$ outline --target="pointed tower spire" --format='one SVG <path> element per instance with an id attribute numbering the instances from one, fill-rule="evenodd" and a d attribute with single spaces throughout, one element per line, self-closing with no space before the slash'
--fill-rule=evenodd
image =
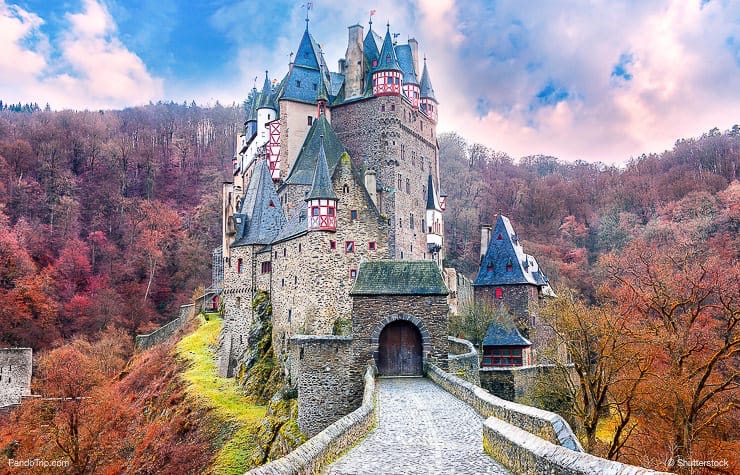
<path id="1" fill-rule="evenodd" d="M 321 69 L 319 79 L 317 98 L 316 97 L 317 105 L 317 117 L 319 118 L 325 114 L 326 110 L 326 105 L 328 101 L 328 96 L 325 85 L 324 78 L 324 72 L 322 67 Z"/>
<path id="2" fill-rule="evenodd" d="M 321 135 L 321 139 L 318 158 L 315 169 L 311 189 L 306 199 L 309 212 L 309 220 L 308 227 L 310 231 L 322 230 L 327 231 L 336 231 L 336 204 L 338 199 L 333 189 L 324 147 L 323 135 Z"/>
<path id="3" fill-rule="evenodd" d="M 432 121 L 436 122 L 438 117 L 437 105 L 438 103 L 435 96 L 427 66 L 427 60 L 425 56 L 423 70 L 420 85 L 420 93 L 421 97 L 420 104 L 420 108 Z"/>
<path id="4" fill-rule="evenodd" d="M 434 184 L 434 179 L 431 173 L 428 176 L 426 211 L 425 221 L 426 227 L 426 235 L 427 249 L 433 260 L 434 258 L 440 266 L 443 258 L 443 222 L 441 206 L 440 206 Z"/>
<path id="5" fill-rule="evenodd" d="M 270 81 L 268 72 L 266 69 L 265 74 L 265 78 L 259 100 L 256 109 L 268 109 L 277 110 L 273 96 L 272 85 L 271 81 Z"/>
<path id="6" fill-rule="evenodd" d="M 372 76 L 373 92 L 374 96 L 395 95 L 401 95 L 401 83 L 403 72 L 398 62 L 391 36 L 388 23 L 386 34 L 377 61 L 377 65 L 373 70 Z"/>

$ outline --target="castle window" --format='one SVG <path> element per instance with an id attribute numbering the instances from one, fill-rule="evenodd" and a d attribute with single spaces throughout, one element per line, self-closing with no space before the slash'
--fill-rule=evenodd
<path id="1" fill-rule="evenodd" d="M 400 173 L 398 176 L 398 191 L 400 191 L 402 186 L 402 176 Z"/>
<path id="2" fill-rule="evenodd" d="M 318 90 L 318 85 L 317 83 L 313 83 L 313 90 L 316 91 Z"/>
<path id="3" fill-rule="evenodd" d="M 343 187 L 343 193 L 348 193 L 349 191 L 349 186 L 346 184 L 344 184 Z"/>
<path id="4" fill-rule="evenodd" d="M 274 259 L 277 259 L 278 257 L 278 253 L 276 250 L 274 253 Z"/>
<path id="5" fill-rule="evenodd" d="M 385 112 L 385 105 L 383 105 L 385 104 L 381 105 L 381 112 Z"/>
<path id="6" fill-rule="evenodd" d="M 410 219 L 409 221 L 410 229 L 414 229 L 414 215 L 412 214 L 410 214 Z"/>
<path id="7" fill-rule="evenodd" d="M 357 269 L 353 269 L 355 268 L 351 269 L 350 270 L 350 279 L 355 280 L 357 276 Z"/>
<path id="8" fill-rule="evenodd" d="M 513 266 L 511 261 L 509 261 L 506 266 L 506 270 L 507 272 L 511 272 L 513 270 Z"/>
<path id="9" fill-rule="evenodd" d="M 299 360 L 302 360 L 304 357 L 304 348 L 301 347 L 299 350 Z"/>
<path id="10" fill-rule="evenodd" d="M 261 265 L 261 271 L 263 274 L 270 273 L 271 271 L 271 262 L 267 261 L 268 262 L 262 262 Z"/>
<path id="11" fill-rule="evenodd" d="M 502 235 L 500 234 L 497 236 L 497 240 L 503 240 Z"/>
<path id="12" fill-rule="evenodd" d="M 288 311 L 288 322 L 290 322 L 292 317 L 292 311 L 290 308 Z"/>
<path id="13" fill-rule="evenodd" d="M 410 180 L 409 178 L 406 178 L 406 192 L 410 194 L 411 193 L 411 189 Z"/>
<path id="14" fill-rule="evenodd" d="M 354 241 L 345 241 L 345 252 L 348 253 L 354 253 L 354 249 L 355 249 L 354 245 Z"/>
<path id="15" fill-rule="evenodd" d="M 270 200 L 269 203 L 269 207 L 274 208 L 275 206 L 274 202 L 272 201 L 274 200 Z"/>
<path id="16" fill-rule="evenodd" d="M 297 276 L 294 276 L 294 285 L 297 285 Z"/>
<path id="17" fill-rule="evenodd" d="M 498 299 L 503 299 L 503 289 L 504 288 L 498 287 L 496 288 L 495 289 L 495 298 Z"/>
<path id="18" fill-rule="evenodd" d="M 395 111 L 395 104 L 391 104 L 391 111 Z"/>
<path id="19" fill-rule="evenodd" d="M 404 255 L 402 250 L 400 253 L 400 258 L 403 259 Z"/>
<path id="20" fill-rule="evenodd" d="M 401 144 L 401 160 L 404 160 L 405 156 L 405 148 L 404 144 Z"/>
<path id="21" fill-rule="evenodd" d="M 314 216 L 319 216 L 319 212 L 320 210 L 318 206 L 315 206 L 311 207 L 311 215 Z"/>
<path id="22" fill-rule="evenodd" d="M 287 257 L 287 248 L 284 248 L 283 251 L 283 257 Z"/>
<path id="23" fill-rule="evenodd" d="M 352 210 L 350 211 L 351 217 L 351 221 L 357 221 L 358 219 L 358 211 L 356 210 Z"/>
<path id="24" fill-rule="evenodd" d="M 374 251 L 377 249 L 377 245 L 375 241 L 372 241 L 368 243 L 368 250 L 373 251 Z"/>
<path id="25" fill-rule="evenodd" d="M 310 126 L 312 125 L 313 121 L 313 117 L 311 116 L 307 116 L 307 125 Z"/>
<path id="26" fill-rule="evenodd" d="M 302 245 L 300 242 L 298 245 L 298 251 L 299 253 L 302 252 Z"/>
<path id="27" fill-rule="evenodd" d="M 402 218 L 399 218 L 399 227 L 400 227 L 404 226 L 402 224 Z"/>
<path id="28" fill-rule="evenodd" d="M 284 289 L 285 285 L 285 280 L 283 277 L 281 280 L 281 287 L 283 287 Z"/>
<path id="29" fill-rule="evenodd" d="M 388 77 L 387 80 L 387 84 L 392 85 L 394 80 L 393 77 Z"/>
<path id="30" fill-rule="evenodd" d="M 242 258 L 239 258 L 237 261 L 237 272 L 238 274 L 242 273 Z"/>
<path id="31" fill-rule="evenodd" d="M 296 80 L 296 87 L 301 87 L 301 82 L 300 80 Z"/>
<path id="32" fill-rule="evenodd" d="M 379 64 L 378 63 L 377 59 L 374 59 L 372 62 L 372 66 L 375 67 Z"/>
<path id="33" fill-rule="evenodd" d="M 334 240 L 330 240 L 329 243 L 330 250 L 336 250 L 336 241 Z"/>
<path id="34" fill-rule="evenodd" d="M 241 297 L 236 297 L 236 303 L 237 307 L 240 307 L 241 305 Z"/>
<path id="35" fill-rule="evenodd" d="M 493 272 L 493 268 L 494 268 L 493 264 L 489 263 L 487 266 L 487 272 Z M 430 229 L 431 231 L 431 226 Z"/>

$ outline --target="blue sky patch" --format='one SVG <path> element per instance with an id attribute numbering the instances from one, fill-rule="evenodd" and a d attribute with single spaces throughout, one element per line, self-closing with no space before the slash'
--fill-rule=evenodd
<path id="1" fill-rule="evenodd" d="M 632 54 L 628 53 L 622 53 L 617 64 L 614 67 L 611 73 L 611 78 L 620 78 L 626 81 L 630 81 L 633 77 L 632 73 L 628 72 L 628 67 L 633 64 L 633 58 Z"/>
<path id="2" fill-rule="evenodd" d="M 548 80 L 544 87 L 535 95 L 535 99 L 530 108 L 533 110 L 539 107 L 553 106 L 560 102 L 567 100 L 570 96 L 569 92 L 563 87 L 553 80 Z"/>
<path id="3" fill-rule="evenodd" d="M 479 118 L 483 118 L 489 113 L 492 108 L 492 103 L 487 97 L 479 96 L 476 101 L 476 105 L 475 110 L 476 110 L 476 114 Z"/>

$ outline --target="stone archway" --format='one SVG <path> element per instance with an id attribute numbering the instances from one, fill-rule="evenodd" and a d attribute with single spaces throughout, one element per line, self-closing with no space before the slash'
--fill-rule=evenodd
<path id="1" fill-rule="evenodd" d="M 430 336 L 424 324 L 417 318 L 410 315 L 393 315 L 382 320 L 375 328 L 371 337 L 371 343 L 375 362 L 381 375 L 422 375 L 424 358 L 430 352 Z"/>

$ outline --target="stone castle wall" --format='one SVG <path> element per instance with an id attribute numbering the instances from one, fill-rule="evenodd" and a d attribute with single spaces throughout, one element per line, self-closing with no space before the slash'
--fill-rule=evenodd
<path id="1" fill-rule="evenodd" d="M 0 351 L 0 408 L 13 405 L 20 404 L 22 397 L 30 395 L 31 380 L 32 374 L 32 348 L 2 348 Z"/>
<path id="2" fill-rule="evenodd" d="M 378 195 L 378 207 L 381 213 L 389 218 L 392 225 L 389 236 L 390 258 L 426 259 L 426 235 L 422 225 L 425 217 L 427 176 L 431 172 L 438 181 L 438 161 L 436 145 L 436 129 L 434 123 L 417 111 L 413 111 L 409 102 L 398 96 L 385 96 L 345 104 L 332 109 L 333 118 L 332 125 L 354 161 L 376 171 L 378 184 L 382 191 Z M 413 228 L 410 222 L 413 214 Z"/>
<path id="3" fill-rule="evenodd" d="M 314 104 L 308 104 L 285 100 L 279 103 L 280 111 L 280 136 L 281 140 L 280 155 L 280 175 L 282 179 L 286 178 L 303 144 L 310 128 L 308 121 L 309 115 L 315 120 L 318 114 L 318 107 Z M 331 111 L 327 108 L 326 112 L 327 120 L 331 120 Z"/>
<path id="4" fill-rule="evenodd" d="M 311 438 L 341 417 L 351 412 L 361 404 L 362 394 L 352 394 L 350 382 L 354 379 L 362 381 L 361 372 L 352 372 L 350 366 L 352 338 L 339 336 L 297 335 L 290 338 L 290 367 L 291 379 L 298 391 L 298 424 L 301 431 Z"/>
<path id="5" fill-rule="evenodd" d="M 138 350 L 146 350 L 159 343 L 168 339 L 192 317 L 195 313 L 195 306 L 191 304 L 180 306 L 179 310 L 178 317 L 150 333 L 142 335 L 137 335 L 135 339 L 135 348 Z"/>
<path id="6" fill-rule="evenodd" d="M 273 343 L 277 354 L 285 355 L 284 335 L 299 334 L 327 335 L 335 333 L 336 326 L 344 322 L 348 331 L 352 308 L 349 292 L 354 284 L 350 271 L 359 269 L 360 261 L 384 258 L 388 252 L 386 222 L 372 205 L 358 177 L 354 176 L 348 159 L 342 159 L 333 181 L 338 198 L 336 214 L 337 218 L 337 232 L 323 231 L 312 231 L 293 239 L 272 244 L 272 259 Z M 353 252 L 347 252 L 346 245 L 348 241 L 354 242 Z M 351 220 L 351 210 L 357 210 L 357 220 Z M 369 242 L 375 243 L 375 250 L 370 249 Z M 335 249 L 330 245 L 333 240 Z"/>
<path id="7" fill-rule="evenodd" d="M 241 246 L 231 248 L 231 257 L 224 269 L 224 289 L 222 300 L 224 305 L 223 326 L 219 338 L 219 343 L 216 353 L 216 365 L 219 376 L 224 377 L 233 376 L 233 372 L 237 365 L 237 359 L 246 349 L 248 344 L 247 337 L 253 317 L 251 306 L 256 290 L 253 259 L 254 251 L 253 246 Z M 242 259 L 241 273 L 238 264 L 238 259 Z"/>

